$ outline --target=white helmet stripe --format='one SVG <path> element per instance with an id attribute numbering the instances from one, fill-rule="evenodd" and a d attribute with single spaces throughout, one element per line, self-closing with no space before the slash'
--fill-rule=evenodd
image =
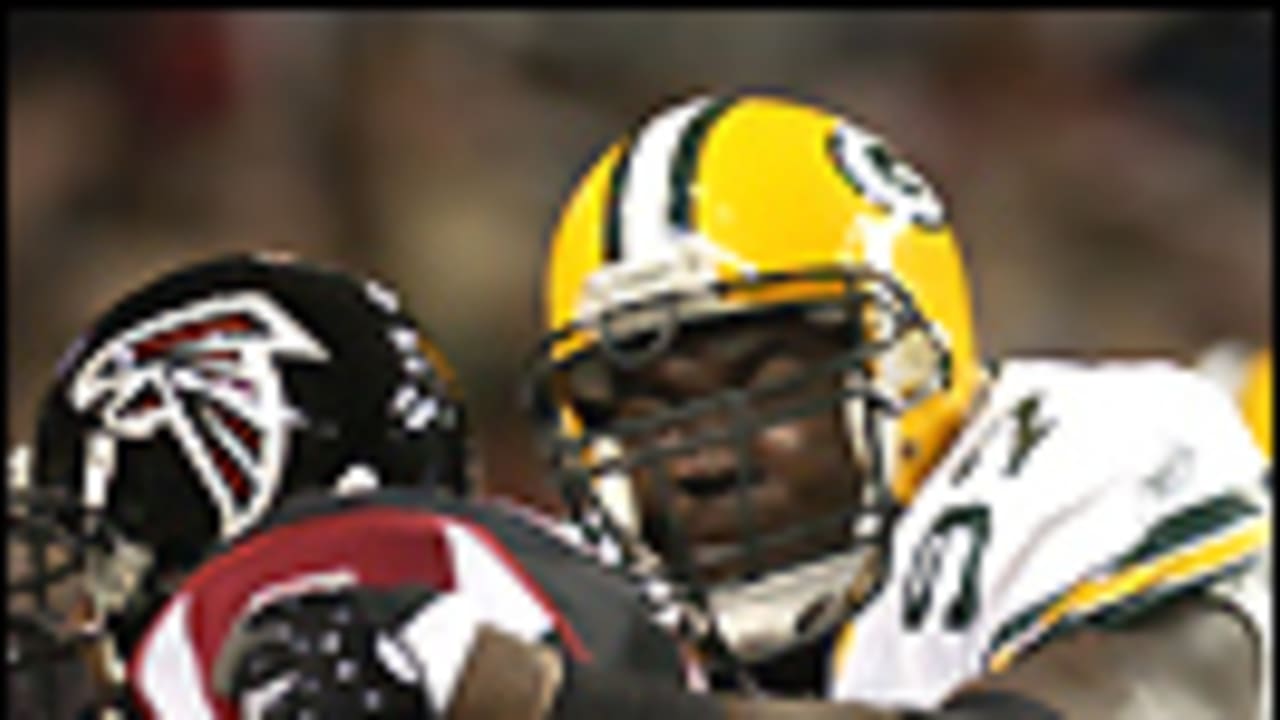
<path id="1" fill-rule="evenodd" d="M 671 251 L 666 245 L 674 238 L 674 230 L 669 222 L 668 213 L 672 190 L 670 180 L 680 141 L 689 125 L 712 99 L 707 96 L 696 98 L 654 118 L 639 132 L 631 150 L 629 177 L 620 200 L 622 256 L 628 260 L 648 258 Z"/>

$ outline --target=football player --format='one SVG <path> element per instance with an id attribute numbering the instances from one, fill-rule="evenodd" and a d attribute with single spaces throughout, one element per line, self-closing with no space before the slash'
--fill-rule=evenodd
<path id="1" fill-rule="evenodd" d="M 132 293 L 107 310 L 66 356 L 42 405 L 32 466 L 12 459 L 8 544 L 26 550 L 24 568 L 10 567 L 8 661 L 11 709 L 25 717 L 70 717 L 65 701 L 80 664 L 54 661 L 87 657 L 98 692 L 89 711 L 164 718 L 260 717 L 262 713 L 303 712 L 319 701 L 340 717 L 426 711 L 452 687 L 438 660 L 429 679 L 403 674 L 398 655 L 373 654 L 375 638 L 393 645 L 425 636 L 442 647 L 464 648 L 465 632 L 492 623 L 520 638 L 549 641 L 578 661 L 593 660 L 682 682 L 682 666 L 673 642 L 653 626 L 634 586 L 568 548 L 530 514 L 472 500 L 464 411 L 446 362 L 386 286 L 292 260 L 257 255 L 222 258 L 178 269 Z M 313 638 L 317 655 L 284 657 L 266 627 L 286 629 L 291 650 Z M 322 681 L 360 689 L 348 705 L 314 688 Z M 419 606 L 432 608 L 432 622 L 398 625 Z M 308 673 L 309 681 L 288 691 L 281 683 Z M 314 674 L 321 659 L 328 676 Z"/>
<path id="2" fill-rule="evenodd" d="M 581 179 L 558 220 L 544 276 L 546 329 L 533 388 L 538 410 L 550 425 L 559 480 L 585 534 L 611 540 L 626 564 L 667 577 L 709 620 L 694 629 L 720 687 L 811 694 L 902 712 L 937 712 L 994 697 L 1053 709 L 1070 717 L 1248 717 L 1255 713 L 1269 655 L 1269 593 L 1256 569 L 1269 541 L 1269 515 L 1248 490 L 1266 464 L 1228 399 L 1200 376 L 1161 360 L 1092 362 L 1031 358 L 985 362 L 974 331 L 967 274 L 941 200 L 929 183 L 877 134 L 826 109 L 778 97 L 699 97 L 658 113 L 610 146 Z M 789 717 L 823 717 L 837 706 L 813 704 Z M 993 706 L 981 717 L 1015 717 Z"/>
<path id="3" fill-rule="evenodd" d="M 584 535 L 608 541 L 623 565 L 667 579 L 705 613 L 683 626 L 724 689 L 748 690 L 748 696 L 681 693 L 672 687 L 555 658 L 538 647 L 498 633 L 469 634 L 466 670 L 447 712 L 454 718 L 767 718 L 1247 718 L 1257 711 L 1269 653 L 1268 594 L 1256 569 L 1269 533 L 1268 518 L 1248 489 L 1265 465 L 1226 397 L 1193 373 L 1159 361 L 1084 364 L 1042 358 L 979 363 L 963 266 L 939 202 L 924 180 L 873 134 L 827 111 L 772 97 L 698 99 L 661 113 L 608 150 L 584 178 L 560 219 L 547 275 L 550 336 L 538 379 L 540 405 L 554 423 L 560 478 Z M 424 643 L 405 646 L 413 667 L 451 667 L 458 651 Z M 503 695 L 469 691 L 494 674 L 512 679 Z M 829 700 L 771 698 L 773 694 L 829 696 Z"/>

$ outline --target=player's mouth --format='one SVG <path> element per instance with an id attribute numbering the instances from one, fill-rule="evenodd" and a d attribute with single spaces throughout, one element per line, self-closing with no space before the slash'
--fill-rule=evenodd
<path id="1" fill-rule="evenodd" d="M 760 485 L 762 481 L 756 473 L 741 473 L 732 471 L 711 475 L 680 478 L 676 484 L 679 492 L 698 501 L 708 501 L 734 492 L 740 489 L 749 490 Z"/>
<path id="2" fill-rule="evenodd" d="M 675 500 L 676 515 L 687 538 L 697 553 L 703 547 L 713 548 L 722 545 L 741 549 L 746 538 L 787 526 L 794 519 L 785 483 L 770 483 L 758 478 L 749 478 L 744 482 L 734 474 L 692 484 L 682 484 Z"/>

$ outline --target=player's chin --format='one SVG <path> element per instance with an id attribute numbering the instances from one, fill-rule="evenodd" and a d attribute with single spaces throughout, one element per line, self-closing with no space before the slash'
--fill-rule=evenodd
<path id="1" fill-rule="evenodd" d="M 828 556 L 844 545 L 828 541 L 820 542 L 814 539 L 782 544 L 753 543 L 743 542 L 705 543 L 695 544 L 691 554 L 701 582 L 713 585 L 728 583 L 744 583 L 756 581 L 779 572 L 783 572 Z"/>
<path id="2" fill-rule="evenodd" d="M 848 536 L 843 526 L 810 522 L 815 514 L 776 502 L 757 502 L 750 507 L 759 514 L 744 516 L 735 497 L 724 497 L 704 505 L 690 508 L 682 516 L 691 559 L 702 581 L 714 583 L 736 580 L 746 581 L 820 558 L 848 546 Z"/>

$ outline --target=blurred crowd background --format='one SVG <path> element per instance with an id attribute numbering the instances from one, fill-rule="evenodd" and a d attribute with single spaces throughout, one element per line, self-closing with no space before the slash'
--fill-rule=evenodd
<path id="1" fill-rule="evenodd" d="M 77 332 L 116 296 L 177 264 L 238 249 L 276 249 L 370 273 L 394 283 L 455 362 L 473 409 L 483 456 L 496 489 L 540 496 L 527 425 L 514 407 L 520 371 L 539 334 L 541 256 L 561 201 L 596 154 L 641 115 L 699 91 L 775 90 L 822 102 L 883 132 L 940 188 L 968 256 L 986 353 L 1160 354 L 1189 358 L 1219 339 L 1271 343 L 1271 12 L 989 11 L 876 12 L 526 11 L 316 12 L 26 12 L 9 15 L 8 124 L 8 443 L 28 438 L 38 393 Z"/>

